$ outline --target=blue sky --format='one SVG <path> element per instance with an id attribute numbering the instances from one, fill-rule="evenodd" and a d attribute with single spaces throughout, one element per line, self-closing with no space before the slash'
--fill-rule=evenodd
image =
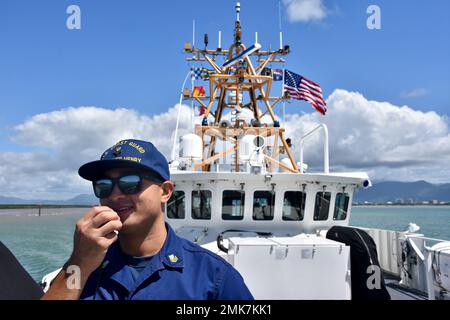
<path id="1" fill-rule="evenodd" d="M 155 116 L 165 112 L 177 103 L 181 84 L 190 66 L 186 61 L 182 49 L 185 42 L 192 40 L 192 19 L 196 20 L 196 46 L 203 46 L 203 33 L 209 33 L 209 48 L 217 46 L 217 31 L 222 30 L 222 47 L 228 47 L 231 42 L 235 16 L 234 7 L 235 1 L 166 1 L 46 0 L 40 1 L 2 0 L 0 6 L 0 152 L 24 153 L 43 149 L 14 138 L 17 132 L 14 128 L 40 114 L 45 114 L 71 107 L 92 106 L 113 110 L 119 107 L 135 110 L 141 115 Z M 369 101 L 387 102 L 399 107 L 406 105 L 414 111 L 435 112 L 447 125 L 450 106 L 450 18 L 450 2 L 446 0 L 422 1 L 417 0 L 375 1 L 351 0 L 309 0 L 313 5 L 322 7 L 323 17 L 306 21 L 297 21 L 289 14 L 290 4 L 305 2 L 305 0 L 286 0 L 282 2 L 282 26 L 285 43 L 290 45 L 292 52 L 288 57 L 285 67 L 320 83 L 326 98 L 337 89 L 360 93 Z M 241 16 L 244 44 L 252 44 L 256 30 L 263 48 L 278 46 L 278 0 L 241 0 Z M 67 15 L 66 10 L 69 5 L 78 5 L 81 10 L 81 30 L 69 30 L 66 26 Z M 381 10 L 381 30 L 369 30 L 366 25 L 369 15 L 366 11 L 370 4 L 378 5 Z M 286 107 L 289 114 L 315 113 L 306 102 L 293 102 Z"/>
<path id="2" fill-rule="evenodd" d="M 232 34 L 234 17 L 234 1 L 108 1 L 100 0 L 78 1 L 47 0 L 43 1 L 15 1 L 1 1 L 0 20 L 0 34 L 2 41 L 0 65 L 0 101 L 2 126 L 18 123 L 35 114 L 69 106 L 94 105 L 111 107 L 126 106 L 152 115 L 166 109 L 169 103 L 176 102 L 179 89 L 188 66 L 182 53 L 183 43 L 191 39 L 192 20 L 196 19 L 197 45 L 201 44 L 204 32 L 209 32 L 210 46 L 217 44 L 217 31 L 222 30 L 223 43 L 229 43 Z M 308 76 L 320 84 L 327 95 L 337 87 L 362 92 L 367 98 L 407 105 L 422 110 L 434 110 L 441 114 L 447 114 L 450 106 L 450 41 L 450 21 L 446 16 L 450 9 L 450 2 L 443 0 L 436 0 L 431 3 L 411 0 L 375 1 L 350 0 L 346 1 L 323 1 L 330 13 L 324 20 L 306 23 L 289 22 L 284 6 L 282 21 L 285 42 L 293 48 L 286 67 Z M 254 31 L 259 31 L 259 41 L 266 47 L 270 44 L 275 48 L 278 44 L 278 1 L 243 1 L 241 15 L 244 39 L 248 43 L 254 40 Z M 66 25 L 66 9 L 71 3 L 81 7 L 82 30 L 67 30 Z M 382 30 L 370 30 L 366 28 L 367 10 L 369 4 L 378 4 L 381 10 Z M 427 93 L 418 97 L 404 97 L 402 93 L 423 88 Z"/>

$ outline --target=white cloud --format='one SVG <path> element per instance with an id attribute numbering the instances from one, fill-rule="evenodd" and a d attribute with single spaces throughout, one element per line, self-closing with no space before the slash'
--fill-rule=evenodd
<path id="1" fill-rule="evenodd" d="M 414 110 L 406 106 L 396 106 L 387 102 L 369 101 L 361 94 L 337 89 L 327 99 L 328 114 L 324 116 L 316 112 L 305 114 L 288 114 L 286 120 L 286 136 L 292 139 L 295 154 L 298 159 L 298 139 L 321 122 L 327 124 L 330 135 L 330 163 L 332 171 L 367 171 L 374 180 L 400 180 L 407 181 L 423 179 L 432 182 L 448 182 L 450 177 L 450 133 L 448 120 L 434 112 L 423 112 Z M 0 152 L 0 195 L 20 197 L 27 199 L 66 199 L 81 193 L 91 193 L 90 184 L 77 176 L 77 170 L 82 164 L 99 158 L 103 151 L 120 139 L 133 138 L 152 141 L 166 156 L 170 157 L 177 112 L 175 105 L 166 112 L 152 116 L 143 115 L 133 110 L 122 108 L 114 110 L 96 107 L 69 108 L 37 115 L 15 127 L 13 140 L 19 144 L 31 147 L 28 153 Z M 305 160 L 311 168 L 322 169 L 322 144 L 318 137 L 314 137 L 305 144 Z M 179 136 L 192 130 L 191 109 L 182 105 Z M 287 113 L 300 112 L 297 101 L 287 105 Z"/>
<path id="2" fill-rule="evenodd" d="M 424 88 L 417 88 L 409 91 L 405 91 L 401 93 L 401 96 L 407 98 L 414 98 L 426 95 L 427 93 L 428 95 L 428 90 Z"/>
<path id="3" fill-rule="evenodd" d="M 131 109 L 121 108 L 113 110 L 95 107 L 87 107 L 69 108 L 42 114 L 38 114 L 14 128 L 15 132 L 13 141 L 19 144 L 31 147 L 39 151 L 32 153 L 0 153 L 0 174 L 8 183 L 0 186 L 0 195 L 7 196 L 13 196 L 29 199 L 38 197 L 50 199 L 66 199 L 75 193 L 90 192 L 89 184 L 77 176 L 77 169 L 86 162 L 98 159 L 105 149 L 122 139 L 130 138 L 150 140 L 168 157 L 171 155 L 172 137 L 178 110 L 176 105 L 164 113 L 150 117 L 139 113 Z M 191 109 L 183 104 L 181 111 L 179 134 L 185 133 L 192 128 Z"/>
<path id="4" fill-rule="evenodd" d="M 122 139 L 130 138 L 151 140 L 165 155 L 169 156 L 171 145 L 170 141 L 175 125 L 178 110 L 176 105 L 164 113 L 151 117 L 143 115 L 132 109 L 120 108 L 114 110 L 96 107 L 87 107 L 69 108 L 34 116 L 26 122 L 15 127 L 16 134 L 13 140 L 23 145 L 36 147 L 56 152 L 57 157 L 65 160 L 71 165 L 79 165 L 94 158 L 98 158 L 107 147 Z M 190 108 L 182 104 L 180 123 L 180 131 L 186 131 L 191 127 Z"/>
<path id="5" fill-rule="evenodd" d="M 287 12 L 289 21 L 294 22 L 307 22 L 317 20 L 321 20 L 327 16 L 327 11 L 321 0 L 283 0 L 283 4 L 285 5 Z"/>
<path id="6" fill-rule="evenodd" d="M 286 126 L 288 135 L 296 140 L 321 122 L 327 124 L 330 135 L 330 165 L 343 170 L 366 170 L 372 172 L 374 179 L 393 180 L 414 180 L 421 179 L 437 182 L 448 182 L 450 178 L 450 169 L 447 164 L 450 160 L 450 133 L 447 119 L 433 112 L 426 112 L 416 111 L 406 106 L 398 107 L 387 102 L 369 101 L 360 94 L 343 90 L 335 90 L 327 99 L 328 111 L 326 117 L 316 113 L 302 115 L 289 115 Z M 311 162 L 316 168 L 323 163 L 322 143 L 318 136 L 305 144 L 305 162 Z"/>

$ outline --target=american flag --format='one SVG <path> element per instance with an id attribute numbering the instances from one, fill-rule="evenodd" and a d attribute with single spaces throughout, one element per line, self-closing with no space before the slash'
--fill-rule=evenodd
<path id="1" fill-rule="evenodd" d="M 326 104 L 323 98 L 321 86 L 316 83 L 302 76 L 290 71 L 285 70 L 284 77 L 284 91 L 288 93 L 292 99 L 300 100 L 304 100 L 310 102 L 315 109 L 319 112 L 325 115 L 326 111 Z"/>

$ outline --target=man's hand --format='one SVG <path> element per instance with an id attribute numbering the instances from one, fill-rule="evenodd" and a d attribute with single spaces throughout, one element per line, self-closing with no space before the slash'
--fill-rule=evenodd
<path id="1" fill-rule="evenodd" d="M 108 249 L 118 238 L 116 231 L 120 230 L 122 226 L 119 215 L 110 208 L 105 206 L 96 206 L 90 210 L 77 222 L 74 237 L 74 248 L 71 256 L 61 271 L 54 280 L 48 291 L 43 297 L 43 299 L 79 299 L 79 298 L 89 276 L 100 265 L 104 258 Z M 72 288 L 68 283 L 70 274 L 65 272 L 72 266 L 77 267 L 80 273 L 79 288 Z"/>
<path id="2" fill-rule="evenodd" d="M 77 222 L 74 237 L 74 249 L 71 257 L 68 261 L 72 264 L 78 265 L 83 272 L 90 274 L 100 265 L 104 258 L 109 247 L 118 239 L 118 235 L 113 231 L 119 231 L 123 226 L 117 213 L 110 208 L 105 206 L 98 206 L 93 208 L 89 211 Z"/>

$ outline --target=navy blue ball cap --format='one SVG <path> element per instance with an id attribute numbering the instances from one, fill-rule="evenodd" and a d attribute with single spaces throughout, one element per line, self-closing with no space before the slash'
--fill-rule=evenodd
<path id="1" fill-rule="evenodd" d="M 146 141 L 130 139 L 120 141 L 110 148 L 105 151 L 99 160 L 87 163 L 80 167 L 78 173 L 83 178 L 92 181 L 102 176 L 108 170 L 120 168 L 133 169 L 146 172 L 155 177 L 155 182 L 163 182 L 171 179 L 167 160 L 163 154 L 151 143 Z"/>

